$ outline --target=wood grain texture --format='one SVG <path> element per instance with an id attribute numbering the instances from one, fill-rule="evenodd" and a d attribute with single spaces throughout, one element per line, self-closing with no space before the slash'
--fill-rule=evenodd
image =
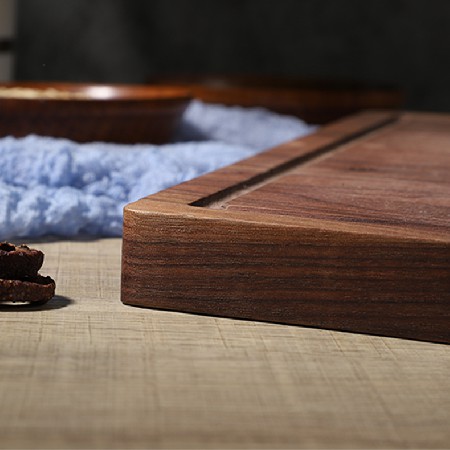
<path id="1" fill-rule="evenodd" d="M 233 320 L 131 307 L 120 303 L 120 239 L 77 241 L 28 242 L 46 253 L 43 270 L 57 281 L 57 297 L 42 308 L 20 308 L 0 309 L 0 448 L 44 449 L 107 448 L 221 448 L 318 448 L 378 448 L 448 448 L 450 444 L 450 346 L 258 322 Z"/>
<path id="2" fill-rule="evenodd" d="M 122 272 L 122 302 L 134 305 L 231 317 L 270 321 L 450 343 L 450 123 L 450 115 L 366 112 L 323 128 L 312 136 L 285 144 L 260 155 L 138 201 L 125 208 Z"/>

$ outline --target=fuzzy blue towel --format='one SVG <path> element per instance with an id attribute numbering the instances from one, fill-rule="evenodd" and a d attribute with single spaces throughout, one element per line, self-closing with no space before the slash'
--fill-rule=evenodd
<path id="1" fill-rule="evenodd" d="M 72 236 L 79 235 L 120 236 L 122 231 L 122 211 L 125 204 L 249 156 L 285 141 L 310 133 L 314 128 L 295 118 L 282 116 L 260 109 L 248 109 L 204 104 L 196 101 L 191 103 L 184 115 L 174 143 L 160 146 L 143 144 L 135 145 L 121 145 L 101 143 L 80 144 L 67 140 L 31 135 L 21 139 L 10 137 L 0 138 L 0 240 L 22 237 L 33 237 L 45 235 Z"/>

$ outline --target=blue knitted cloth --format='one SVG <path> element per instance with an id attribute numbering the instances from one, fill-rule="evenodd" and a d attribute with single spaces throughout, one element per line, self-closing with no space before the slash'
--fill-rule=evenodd
<path id="1" fill-rule="evenodd" d="M 31 135 L 24 138 L 5 137 L 0 139 L 0 240 L 22 237 L 35 237 L 44 235 L 71 236 L 79 235 L 120 236 L 122 232 L 122 211 L 125 204 L 249 156 L 285 141 L 310 133 L 314 128 L 295 118 L 278 115 L 265 110 L 209 105 L 193 101 L 186 111 L 173 143 L 159 146 L 146 144 L 130 145 L 119 145 L 96 142 L 80 144 L 67 140 Z"/>

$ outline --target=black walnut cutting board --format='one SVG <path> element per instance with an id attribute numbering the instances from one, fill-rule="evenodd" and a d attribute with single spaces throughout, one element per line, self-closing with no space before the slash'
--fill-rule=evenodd
<path id="1" fill-rule="evenodd" d="M 450 343 L 450 115 L 367 111 L 321 128 L 317 133 L 285 144 L 251 158 L 137 201 L 125 207 L 122 264 L 122 301 L 127 304 L 163 309 L 283 323 Z"/>

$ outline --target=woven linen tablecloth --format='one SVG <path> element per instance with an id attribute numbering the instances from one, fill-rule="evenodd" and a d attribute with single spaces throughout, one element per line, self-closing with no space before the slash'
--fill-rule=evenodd
<path id="1" fill-rule="evenodd" d="M 263 449 L 300 448 L 313 449 L 450 448 L 450 346 L 292 326 L 201 316 L 126 306 L 120 302 L 120 238 L 81 239 L 29 242 L 46 253 L 43 272 L 55 278 L 58 296 L 39 309 L 17 307 L 1 311 L 0 348 L 0 448 L 67 449 L 187 448 L 196 449 Z"/>

